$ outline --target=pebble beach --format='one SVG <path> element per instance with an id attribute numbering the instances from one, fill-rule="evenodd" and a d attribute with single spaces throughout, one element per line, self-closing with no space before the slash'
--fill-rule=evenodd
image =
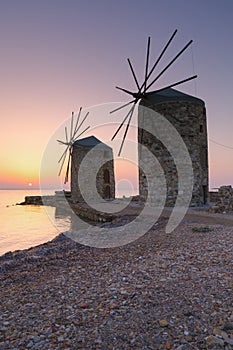
<path id="1" fill-rule="evenodd" d="M 198 219 L 186 219 L 170 234 L 165 233 L 166 217 L 161 217 L 156 225 L 142 237 L 131 243 L 122 247 L 101 249 L 88 247 L 75 242 L 61 234 L 52 241 L 26 250 L 10 252 L 0 257 L 1 302 L 0 325 L 0 349 L 18 350 L 29 349 L 53 350 L 58 349 L 99 349 L 103 350 L 140 349 L 177 349 L 181 350 L 206 349 L 233 349 L 233 249 L 232 226 L 211 222 L 211 224 L 199 223 Z"/>

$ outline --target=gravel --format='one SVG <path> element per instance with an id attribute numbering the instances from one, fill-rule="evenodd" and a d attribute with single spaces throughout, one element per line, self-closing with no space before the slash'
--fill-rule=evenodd
<path id="1" fill-rule="evenodd" d="M 123 247 L 99 249 L 80 245 L 72 241 L 62 234 L 50 242 L 27 250 L 8 253 L 0 258 L 1 299 L 0 330 L 0 350 L 41 349 L 45 350 L 64 349 L 120 349 L 170 349 L 189 350 L 196 349 L 233 349 L 233 296 L 232 292 L 233 270 L 232 266 L 233 250 L 232 227 L 215 224 L 208 225 L 210 230 L 202 229 L 202 225 L 186 220 L 176 230 L 169 234 L 165 233 L 166 218 L 162 218 L 149 232 L 136 241 Z"/>

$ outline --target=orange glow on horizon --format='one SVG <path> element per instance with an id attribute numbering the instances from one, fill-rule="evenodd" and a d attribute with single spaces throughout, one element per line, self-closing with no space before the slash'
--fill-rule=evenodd
<path id="1" fill-rule="evenodd" d="M 18 119 L 14 124 L 10 137 L 8 133 L 3 133 L 2 138 L 2 153 L 0 156 L 0 161 L 3 168 L 0 175 L 0 188 L 21 187 L 29 187 L 28 183 L 32 183 L 31 188 L 39 188 L 39 181 L 41 161 L 46 145 L 59 124 L 58 119 L 65 115 L 64 108 L 60 112 L 58 107 L 53 114 L 60 117 L 55 121 L 49 118 L 47 114 L 48 123 L 43 125 L 40 118 L 43 112 L 46 116 L 45 110 L 41 109 L 35 111 L 33 114 L 37 121 L 35 125 L 32 125 L 30 111 L 27 112 L 27 118 L 28 122 L 23 128 L 20 122 L 20 116 L 17 115 Z M 209 142 L 209 188 L 218 187 L 222 185 L 232 185 L 233 163 L 229 161 L 231 158 L 232 150 L 221 147 Z M 137 165 L 130 162 L 123 158 L 118 158 L 116 151 L 114 163 L 115 167 L 115 176 L 116 182 L 125 179 L 129 180 L 135 188 L 138 188 L 138 172 Z M 118 126 L 113 117 L 109 116 L 109 120 L 105 115 L 104 120 L 110 122 L 96 127 L 89 132 L 85 133 L 84 137 L 94 135 L 102 141 L 111 145 L 110 139 Z M 48 163 L 44 172 L 46 180 L 45 188 L 57 188 L 58 181 L 60 188 L 64 187 L 62 179 L 55 180 L 51 174 L 51 169 L 52 165 Z M 136 128 L 131 128 L 126 139 L 136 143 L 137 137 L 136 132 Z M 59 154 L 54 153 L 54 159 L 56 164 L 63 150 L 62 147 Z M 4 131 L 8 118 L 3 118 L 2 125 Z M 122 156 L 127 155 L 127 147 L 124 146 Z M 119 143 L 114 150 L 119 151 Z M 134 150 L 136 157 L 138 152 Z"/>
<path id="2" fill-rule="evenodd" d="M 28 187 L 31 183 L 30 187 L 37 187 L 39 186 L 39 182 L 38 175 L 36 172 L 27 172 L 26 170 L 22 171 L 19 170 L 21 169 L 16 169 L 18 170 L 14 172 L 14 175 L 13 173 L 9 171 L 9 172 L 4 171 L 1 175 L 0 180 L 0 186 L 1 188 L 8 187 Z"/>

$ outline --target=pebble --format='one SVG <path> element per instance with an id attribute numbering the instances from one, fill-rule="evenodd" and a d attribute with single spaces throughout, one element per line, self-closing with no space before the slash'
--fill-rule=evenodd
<path id="1" fill-rule="evenodd" d="M 169 324 L 167 320 L 163 319 L 159 320 L 159 325 L 162 327 L 167 327 Z"/>
<path id="2" fill-rule="evenodd" d="M 224 338 L 228 337 L 227 333 L 221 330 L 222 329 L 214 328 L 213 331 L 213 335 L 217 336 L 218 337 Z"/>
<path id="3" fill-rule="evenodd" d="M 34 345 L 35 344 L 31 341 L 27 344 L 27 348 L 32 348 Z"/>
<path id="4" fill-rule="evenodd" d="M 226 322 L 223 327 L 223 330 L 227 330 L 225 331 L 229 330 L 233 330 L 233 322 Z"/>
<path id="5" fill-rule="evenodd" d="M 209 336 L 205 338 L 206 340 L 206 342 L 207 344 L 213 346 L 211 345 L 215 345 L 224 346 L 224 342 L 223 340 L 212 335 Z"/>

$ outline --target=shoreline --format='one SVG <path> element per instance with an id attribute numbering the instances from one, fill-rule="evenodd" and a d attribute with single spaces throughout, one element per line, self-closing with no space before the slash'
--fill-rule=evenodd
<path id="1" fill-rule="evenodd" d="M 233 216 L 229 214 L 213 214 L 203 210 L 189 209 L 181 224 L 170 234 L 165 233 L 166 224 L 172 209 L 165 208 L 158 222 L 145 234 L 135 241 L 116 248 L 93 248 L 73 241 L 62 233 L 50 241 L 31 248 L 6 253 L 0 257 L 0 272 L 2 312 L 0 318 L 0 347 L 7 350 L 26 349 L 104 349 L 177 349 L 181 350 L 204 349 L 216 349 L 231 350 L 233 343 L 232 270 L 233 234 Z M 124 223 L 129 222 L 138 212 L 138 208 L 130 207 L 124 217 Z M 103 227 L 116 227 L 122 224 L 122 216 L 114 221 L 98 224 Z"/>
<path id="2" fill-rule="evenodd" d="M 182 222 L 196 223 L 198 225 L 207 225 L 212 224 L 217 225 L 221 225 L 233 227 L 233 213 L 225 213 L 227 214 L 208 212 L 207 208 L 189 208 Z M 89 224 L 99 225 L 104 225 L 104 223 L 109 223 L 113 225 L 118 225 L 122 221 L 124 225 L 126 221 L 132 220 L 132 218 L 136 217 L 140 211 L 141 207 L 137 205 L 132 207 L 127 207 L 121 214 L 123 215 L 111 215 L 103 220 L 104 216 L 104 213 L 96 216 L 95 220 L 88 220 Z M 52 241 L 57 239 L 61 235 L 63 235 L 63 232 L 59 232 L 52 240 L 46 241 L 38 245 L 32 246 L 27 248 L 14 250 L 8 250 L 4 253 L 0 255 L 0 261 L 7 253 L 9 256 L 17 252 L 22 252 L 44 245 L 48 244 Z M 168 219 L 171 213 L 172 209 L 167 207 L 163 211 L 160 218 L 164 218 Z M 67 215 L 67 210 L 60 206 L 60 215 Z M 43 201 L 43 205 L 55 206 L 54 201 L 49 199 L 46 205 Z M 87 213 L 90 208 L 84 205 L 82 209 L 84 214 Z M 33 204 L 18 203 L 15 205 L 33 205 L 37 206 L 42 204 L 35 204 L 35 200 Z M 76 213 L 80 214 L 80 206 L 78 206 L 78 209 L 73 206 L 72 210 L 76 210 Z M 86 219 L 84 215 L 79 217 Z M 28 196 L 31 197 L 42 197 L 40 196 Z M 55 197 L 49 195 L 48 197 Z M 123 198 L 118 200 L 124 200 Z M 95 210 L 92 211 L 95 213 Z"/>
<path id="3" fill-rule="evenodd" d="M 233 336 L 232 282 L 233 278 L 232 265 L 232 227 L 219 224 L 208 224 L 209 230 L 201 232 L 205 225 L 186 219 L 172 234 L 166 234 L 164 230 L 167 218 L 163 217 L 150 231 L 136 241 L 121 247 L 100 249 L 86 246 L 74 242 L 62 234 L 51 241 L 29 249 L 12 253 L 1 260 L 2 310 L 0 333 L 0 348 L 9 349 L 86 349 L 143 349 L 178 349 L 189 350 L 195 347 L 199 349 L 230 349 Z"/>

